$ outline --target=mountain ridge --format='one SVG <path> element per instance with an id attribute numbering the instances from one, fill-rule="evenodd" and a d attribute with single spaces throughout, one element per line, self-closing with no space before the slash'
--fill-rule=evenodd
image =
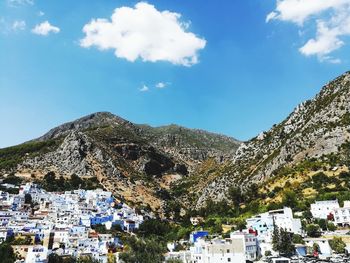
<path id="1" fill-rule="evenodd" d="M 325 155 L 337 152 L 339 147 L 346 143 L 350 138 L 350 72 L 346 72 L 332 81 L 328 82 L 314 98 L 306 101 L 298 105 L 292 113 L 282 122 L 245 143 L 241 144 L 234 157 L 231 164 L 232 168 L 227 174 L 222 176 L 209 184 L 198 199 L 197 206 L 202 206 L 208 196 L 217 200 L 226 199 L 229 186 L 236 185 L 244 189 L 249 183 L 263 181 L 269 178 L 276 171 L 284 165 L 296 164 L 306 158 L 318 158 Z"/>
<path id="2" fill-rule="evenodd" d="M 347 161 L 350 157 L 345 149 L 350 141 L 350 72 L 346 72 L 325 85 L 315 97 L 300 104 L 281 122 L 270 129 L 245 142 L 241 142 L 230 137 L 196 129 L 190 129 L 176 125 L 168 125 L 157 127 L 133 123 L 107 112 L 97 112 L 58 126 L 37 139 L 30 142 L 34 145 L 19 145 L 20 152 L 15 152 L 16 160 L 11 160 L 11 150 L 4 154 L 0 149 L 0 170 L 3 174 L 11 171 L 20 176 L 40 178 L 48 172 L 54 172 L 58 175 L 68 176 L 73 173 L 82 176 L 96 177 L 103 186 L 121 198 L 138 206 L 147 207 L 164 215 L 175 209 L 186 210 L 199 209 L 205 206 L 208 200 L 231 202 L 229 192 L 232 187 L 237 187 L 243 192 L 248 191 L 254 184 L 262 184 L 280 173 L 281 169 L 295 166 L 302 162 L 323 159 L 338 154 L 339 160 Z M 2 162 L 7 168 L 3 169 Z"/>
<path id="3" fill-rule="evenodd" d="M 164 201 L 159 195 L 169 190 L 171 183 L 189 175 L 206 159 L 213 158 L 220 162 L 230 158 L 238 147 L 240 142 L 227 136 L 219 135 L 201 130 L 190 129 L 175 125 L 156 127 L 135 124 L 108 112 L 97 112 L 58 126 L 52 129 L 42 136 L 36 139 L 15 147 L 0 150 L 0 170 L 3 174 L 14 173 L 29 180 L 41 180 L 47 173 L 53 173 L 57 176 L 69 177 L 73 174 L 83 177 L 96 177 L 102 186 L 113 192 L 122 199 L 140 206 L 150 206 L 151 210 L 163 211 Z M 2 169 L 1 161 L 12 157 L 1 153 L 12 149 L 20 149 L 16 153 L 17 159 L 12 162 L 8 169 Z M 35 150 L 40 144 L 40 152 Z"/>

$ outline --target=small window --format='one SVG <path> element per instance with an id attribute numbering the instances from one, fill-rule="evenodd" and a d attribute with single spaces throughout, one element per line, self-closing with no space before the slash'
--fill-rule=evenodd
<path id="1" fill-rule="evenodd" d="M 227 253 L 230 253 L 230 249 L 227 249 Z"/>
<path id="2" fill-rule="evenodd" d="M 230 262 L 231 262 L 231 258 L 228 258 L 227 261 Z"/>

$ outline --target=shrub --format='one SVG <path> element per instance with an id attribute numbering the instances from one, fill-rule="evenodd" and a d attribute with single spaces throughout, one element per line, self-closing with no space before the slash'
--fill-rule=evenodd
<path id="1" fill-rule="evenodd" d="M 321 233 L 319 225 L 315 224 L 310 224 L 306 226 L 306 231 L 308 236 L 311 237 L 320 237 L 321 235 Z"/>
<path id="2" fill-rule="evenodd" d="M 344 253 L 346 245 L 343 240 L 339 237 L 334 237 L 333 239 L 329 241 L 329 243 L 332 249 L 333 250 L 337 253 L 339 254 Z"/>

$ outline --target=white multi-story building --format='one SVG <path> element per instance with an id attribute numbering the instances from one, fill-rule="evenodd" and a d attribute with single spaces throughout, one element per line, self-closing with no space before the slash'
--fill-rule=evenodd
<path id="1" fill-rule="evenodd" d="M 242 237 L 223 239 L 214 239 L 210 241 L 206 241 L 203 239 L 198 239 L 190 250 L 191 252 L 191 262 L 194 263 L 224 263 L 222 262 L 244 263 L 246 262 L 245 251 L 245 242 L 244 237 L 240 236 Z"/>
<path id="2" fill-rule="evenodd" d="M 274 223 L 278 228 L 282 228 L 289 232 L 297 234 L 301 234 L 302 232 L 300 219 L 295 219 L 292 212 L 291 208 L 285 207 L 283 209 L 273 210 L 258 215 L 254 217 L 250 218 L 246 220 L 247 224 L 247 228 L 256 231 L 258 236 L 262 236 L 271 237 L 274 227 Z"/>
<path id="3" fill-rule="evenodd" d="M 344 205 L 342 208 L 338 208 L 334 209 L 334 214 L 333 212 L 334 219 L 334 223 L 341 226 L 350 225 L 350 201 L 344 201 Z"/>
<path id="4" fill-rule="evenodd" d="M 272 251 L 272 238 L 274 227 L 282 228 L 289 232 L 296 234 L 302 234 L 302 228 L 300 219 L 294 219 L 292 211 L 289 207 L 284 207 L 283 209 L 273 210 L 258 215 L 254 217 L 250 218 L 246 220 L 247 224 L 247 229 L 255 232 L 258 240 L 260 249 L 259 253 L 263 254 L 267 251 Z"/>
<path id="5" fill-rule="evenodd" d="M 338 201 L 339 200 L 329 200 L 325 201 L 317 201 L 313 204 L 311 204 L 311 212 L 313 217 L 319 219 L 327 219 L 327 216 L 331 214 L 333 214 L 334 210 L 339 208 L 340 207 Z"/>
<path id="6" fill-rule="evenodd" d="M 273 217 L 275 224 L 278 228 L 282 228 L 286 230 L 288 232 L 296 234 L 300 234 L 302 233 L 302 229 L 301 220 L 293 217 L 293 213 L 291 208 L 287 207 L 285 207 L 282 209 L 270 211 L 268 212 L 269 216 Z"/>
<path id="7" fill-rule="evenodd" d="M 325 238 L 305 238 L 304 240 L 306 246 L 312 249 L 315 243 L 316 244 L 317 244 L 319 248 L 319 253 L 326 257 L 332 255 L 332 248 L 331 248 L 329 243 L 329 239 Z"/>
<path id="8" fill-rule="evenodd" d="M 38 246 L 32 246 L 28 247 L 28 251 L 26 256 L 25 263 L 43 263 L 47 261 L 48 253 L 48 249 L 45 247 L 40 245 Z"/>
<path id="9" fill-rule="evenodd" d="M 255 261 L 257 258 L 259 254 L 259 249 L 258 240 L 256 236 L 255 235 L 243 232 L 234 232 L 230 234 L 230 238 L 233 239 L 242 239 L 244 242 L 245 250 L 246 260 L 251 261 Z"/>

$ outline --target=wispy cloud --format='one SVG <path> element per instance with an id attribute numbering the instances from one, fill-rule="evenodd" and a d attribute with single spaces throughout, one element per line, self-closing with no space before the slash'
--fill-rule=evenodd
<path id="1" fill-rule="evenodd" d="M 276 9 L 267 15 L 266 21 L 279 20 L 293 23 L 302 28 L 310 26 L 312 29 L 316 24 L 316 31 L 315 36 L 307 40 L 305 44 L 299 48 L 300 53 L 306 56 L 317 56 L 320 61 L 327 61 L 331 63 L 340 63 L 340 59 L 332 57 L 330 54 L 339 49 L 346 44 L 345 37 L 350 35 L 350 0 L 276 0 Z"/>
<path id="2" fill-rule="evenodd" d="M 110 20 L 102 18 L 94 19 L 89 23 L 84 26 L 83 30 L 85 37 L 80 41 L 80 45 L 85 48 L 94 46 L 101 50 L 106 50 L 111 49 L 115 51 L 115 56 L 133 62 L 138 59 L 150 62 L 167 61 L 177 65 L 190 66 L 198 63 L 198 52 L 206 46 L 206 40 L 197 36 L 193 33 L 187 31 L 189 27 L 190 23 L 180 21 L 181 15 L 167 10 L 163 11 L 158 11 L 154 6 L 144 2 L 139 2 L 134 8 L 126 7 L 116 8 Z"/>
<path id="3" fill-rule="evenodd" d="M 32 30 L 33 33 L 39 35 L 46 36 L 50 34 L 51 33 L 56 33 L 56 34 L 60 32 L 60 28 L 56 26 L 51 25 L 48 21 L 45 21 L 35 26 Z"/>
<path id="4" fill-rule="evenodd" d="M 143 84 L 141 88 L 138 90 L 141 92 L 148 92 L 149 91 L 149 87 L 144 84 Z"/>
<path id="5" fill-rule="evenodd" d="M 7 2 L 8 6 L 13 7 L 17 7 L 27 5 L 34 5 L 34 0 L 7 0 Z"/>
<path id="6" fill-rule="evenodd" d="M 13 22 L 12 26 L 12 30 L 16 31 L 19 30 L 25 30 L 26 28 L 26 22 L 23 20 L 17 20 Z"/>
<path id="7" fill-rule="evenodd" d="M 168 82 L 159 82 L 154 86 L 159 89 L 163 89 L 169 86 L 171 84 Z"/>

